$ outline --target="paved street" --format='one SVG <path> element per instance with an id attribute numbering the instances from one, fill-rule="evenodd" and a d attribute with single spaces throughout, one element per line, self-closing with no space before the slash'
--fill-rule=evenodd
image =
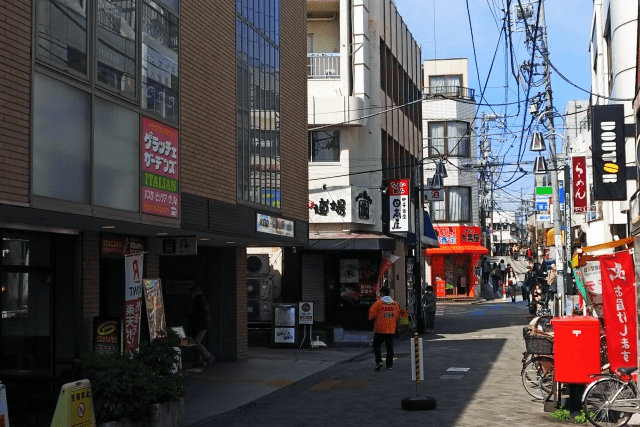
<path id="1" fill-rule="evenodd" d="M 417 423 L 438 426 L 511 426 L 536 427 L 559 424 L 543 408 L 541 403 L 533 402 L 523 388 L 520 377 L 521 357 L 524 347 L 522 328 L 528 322 L 526 306 L 521 300 L 515 303 L 495 301 L 480 304 L 442 305 L 436 320 L 436 334 L 424 335 L 425 380 L 418 389 L 417 395 L 434 397 L 438 403 L 435 410 L 413 412 L 402 410 L 400 405 L 403 398 L 416 396 L 416 386 L 411 380 L 410 342 L 408 336 L 396 341 L 396 359 L 393 371 L 373 371 L 374 362 L 371 348 L 282 349 L 251 349 L 251 360 L 233 364 L 217 363 L 208 371 L 194 374 L 185 410 L 185 425 L 253 426 L 257 425 L 326 426 L 335 423 L 342 425 L 384 425 Z M 450 368 L 469 368 L 464 372 L 447 370 Z"/>

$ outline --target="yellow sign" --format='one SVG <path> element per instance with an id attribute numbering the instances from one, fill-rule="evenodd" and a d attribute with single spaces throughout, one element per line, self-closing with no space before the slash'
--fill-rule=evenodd
<path id="1" fill-rule="evenodd" d="M 95 417 L 93 409 L 92 394 L 89 380 L 82 380 L 76 382 L 65 384 L 61 390 L 51 426 L 54 427 L 96 427 Z"/>

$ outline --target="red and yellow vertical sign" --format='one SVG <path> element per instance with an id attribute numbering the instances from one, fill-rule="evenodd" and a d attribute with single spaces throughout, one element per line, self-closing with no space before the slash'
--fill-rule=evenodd
<path id="1" fill-rule="evenodd" d="M 132 352 L 136 350 L 139 344 L 140 323 L 141 315 L 142 295 L 143 253 L 125 256 L 125 307 L 124 330 L 124 352 Z"/>

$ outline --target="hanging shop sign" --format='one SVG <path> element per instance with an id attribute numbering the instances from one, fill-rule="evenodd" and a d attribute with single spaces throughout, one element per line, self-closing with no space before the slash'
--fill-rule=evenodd
<path id="1" fill-rule="evenodd" d="M 144 279 L 142 282 L 142 287 L 144 292 L 147 317 L 149 328 L 150 338 L 152 341 L 162 337 L 166 336 L 166 331 L 165 314 L 163 301 L 162 288 L 160 279 Z"/>
<path id="2" fill-rule="evenodd" d="M 594 195 L 594 200 L 627 200 L 625 172 L 624 121 L 624 107 L 621 103 L 612 105 L 592 106 L 592 139 L 593 159 L 592 163 Z"/>
<path id="3" fill-rule="evenodd" d="M 116 258 L 145 251 L 143 240 L 136 238 L 116 236 L 103 236 L 101 240 L 101 257 Z"/>
<path id="4" fill-rule="evenodd" d="M 399 180 L 389 180 L 389 191 L 390 213 L 389 223 L 390 233 L 400 233 L 409 232 L 409 194 L 410 188 L 408 179 L 403 179 Z"/>
<path id="5" fill-rule="evenodd" d="M 94 317 L 93 329 L 94 339 L 93 348 L 95 353 L 99 355 L 105 355 L 120 354 L 120 346 L 122 338 L 121 323 L 121 319 L 116 317 Z"/>
<path id="6" fill-rule="evenodd" d="M 256 216 L 256 228 L 257 232 L 272 234 L 288 237 L 294 237 L 294 221 L 273 217 L 268 215 L 257 213 Z"/>
<path id="7" fill-rule="evenodd" d="M 574 213 L 588 213 L 587 192 L 586 156 L 576 156 L 572 158 L 572 172 L 573 178 L 572 182 L 573 190 L 573 199 Z"/>
<path id="8" fill-rule="evenodd" d="M 138 348 L 140 335 L 140 326 L 142 299 L 143 292 L 142 287 L 143 255 L 142 253 L 133 255 L 125 257 L 125 297 L 124 340 L 124 352 L 133 352 Z"/>
<path id="9" fill-rule="evenodd" d="M 142 184 L 141 189 L 141 209 L 143 213 L 161 216 L 169 218 L 179 219 L 179 135 L 177 130 L 143 116 L 142 120 L 141 153 Z"/>
<path id="10" fill-rule="evenodd" d="M 430 189 L 430 188 L 425 190 L 425 199 L 428 201 L 444 201 L 444 193 L 445 193 L 444 189 Z"/>
<path id="11" fill-rule="evenodd" d="M 599 261 L 588 261 L 585 266 L 581 268 L 582 274 L 584 281 L 584 286 L 589 296 L 589 299 L 597 317 L 603 318 L 603 310 L 602 283 L 600 271 L 601 271 Z"/>
<path id="12" fill-rule="evenodd" d="M 603 307 L 606 332 L 607 352 L 611 370 L 615 372 L 618 368 L 637 364 L 637 327 L 635 281 L 634 266 L 632 258 L 628 251 L 599 256 L 600 267 L 602 278 L 602 287 Z"/>

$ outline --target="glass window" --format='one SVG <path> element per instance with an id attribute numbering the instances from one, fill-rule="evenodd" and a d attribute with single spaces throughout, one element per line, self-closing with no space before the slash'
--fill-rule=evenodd
<path id="1" fill-rule="evenodd" d="M 64 67 L 85 75 L 87 74 L 87 5 L 86 0 L 39 0 L 37 4 L 38 12 L 38 41 L 37 54 Z"/>
<path id="2" fill-rule="evenodd" d="M 97 80 L 117 90 L 135 97 L 136 83 L 136 0 L 97 0 L 97 45 L 96 49 L 97 69 Z"/>
<path id="3" fill-rule="evenodd" d="M 309 162 L 340 162 L 340 144 L 339 131 L 311 131 L 309 134 Z"/>
<path id="4" fill-rule="evenodd" d="M 142 18 L 142 107 L 147 112 L 175 123 L 179 121 L 179 67 L 178 50 L 179 42 L 178 37 L 179 31 L 178 18 L 156 3 L 149 3 L 144 0 Z"/>
<path id="5" fill-rule="evenodd" d="M 469 124 L 465 122 L 431 122 L 428 124 L 429 140 L 429 157 L 436 157 L 449 156 L 460 157 L 470 157 L 470 147 Z"/>
<path id="6" fill-rule="evenodd" d="M 94 128 L 94 135 L 92 197 L 92 204 L 123 210 L 138 211 L 139 189 L 139 115 L 134 112 L 102 99 L 96 97 Z"/>
<path id="7" fill-rule="evenodd" d="M 34 77 L 33 171 L 33 194 L 81 203 L 89 204 L 90 162 L 90 123 L 91 117 L 90 94 L 55 80 L 36 73 Z"/>
<path id="8" fill-rule="evenodd" d="M 440 75 L 436 76 L 429 76 L 429 94 L 441 94 L 447 96 L 460 96 L 461 92 L 460 88 L 462 87 L 462 75 Z"/>
<path id="9" fill-rule="evenodd" d="M 445 201 L 440 201 L 430 202 L 430 213 L 433 219 L 438 221 L 459 222 L 471 222 L 471 191 L 470 187 L 445 187 L 444 191 L 445 195 Z"/>

